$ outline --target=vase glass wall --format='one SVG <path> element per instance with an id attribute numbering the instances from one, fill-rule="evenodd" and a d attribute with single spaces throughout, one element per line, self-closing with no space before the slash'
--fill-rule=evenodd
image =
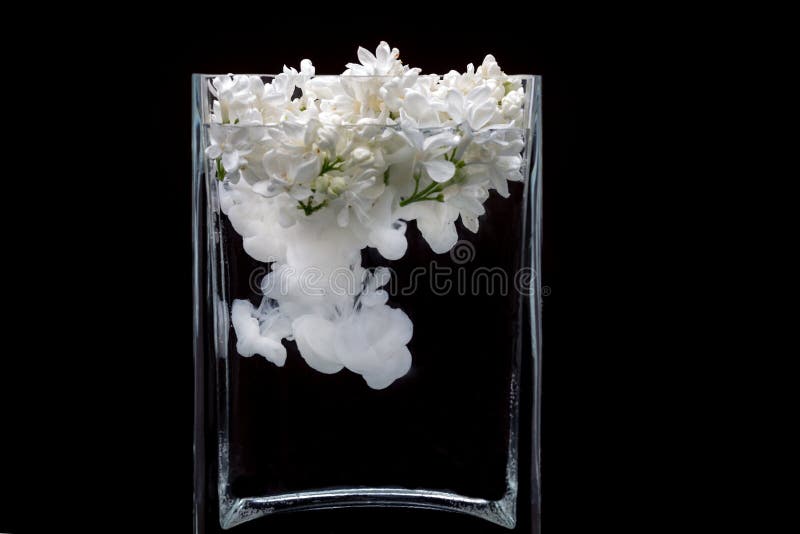
<path id="1" fill-rule="evenodd" d="M 268 268 L 244 252 L 242 239 L 220 209 L 215 163 L 204 156 L 209 142 L 210 75 L 193 75 L 193 197 L 195 372 L 194 515 L 195 532 L 279 532 L 324 526 L 331 532 L 404 532 L 413 527 L 453 528 L 460 532 L 538 532 L 540 494 L 539 461 L 540 335 L 541 135 L 541 78 L 520 75 L 525 91 L 524 182 L 510 183 L 508 199 L 491 192 L 477 234 L 457 225 L 459 242 L 448 254 L 434 254 L 412 221 L 407 227 L 408 250 L 400 260 L 386 261 L 371 247 L 361 253 L 364 267 L 390 266 L 389 305 L 402 308 L 414 323 L 414 335 L 408 346 L 413 358 L 410 372 L 383 390 L 368 388 L 361 376 L 346 370 L 326 375 L 311 369 L 299 355 L 294 342 L 284 342 L 289 356 L 280 368 L 260 357 L 240 357 L 229 315 L 234 299 L 247 299 L 258 306 L 260 283 Z"/>

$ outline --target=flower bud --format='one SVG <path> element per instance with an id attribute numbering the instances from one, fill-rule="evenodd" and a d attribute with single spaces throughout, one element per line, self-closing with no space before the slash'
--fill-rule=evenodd
<path id="1" fill-rule="evenodd" d="M 367 147 L 359 146 L 353 150 L 351 154 L 353 164 L 361 164 L 366 162 L 372 157 L 372 153 Z"/>
<path id="2" fill-rule="evenodd" d="M 330 178 L 326 175 L 316 177 L 312 184 L 312 188 L 316 191 L 325 191 L 329 188 L 330 184 Z"/>
<path id="3" fill-rule="evenodd" d="M 328 190 L 331 195 L 337 196 L 341 194 L 347 187 L 347 183 L 346 179 L 342 176 L 335 176 L 330 180 L 330 184 Z"/>

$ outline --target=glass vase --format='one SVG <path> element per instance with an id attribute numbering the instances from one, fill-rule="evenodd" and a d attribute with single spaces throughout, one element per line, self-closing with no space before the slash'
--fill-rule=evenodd
<path id="1" fill-rule="evenodd" d="M 298 355 L 295 342 L 286 342 L 286 364 L 280 368 L 261 358 L 244 358 L 238 354 L 230 314 L 234 299 L 257 300 L 267 268 L 244 251 L 242 239 L 221 210 L 215 164 L 204 155 L 209 142 L 210 75 L 196 74 L 192 78 L 195 410 L 194 463 L 194 528 L 196 533 L 233 532 L 277 532 L 325 526 L 327 532 L 404 532 L 413 527 L 453 528 L 460 532 L 534 532 L 539 530 L 540 479 L 539 474 L 540 325 L 541 145 L 541 78 L 519 75 L 525 90 L 523 182 L 510 183 L 508 199 L 491 192 L 476 234 L 457 223 L 458 242 L 448 253 L 434 254 L 412 221 L 407 228 L 408 250 L 400 260 L 387 261 L 369 247 L 361 253 L 364 267 L 391 267 L 388 304 L 403 309 L 414 323 L 414 335 L 408 346 L 413 358 L 409 372 L 385 389 L 372 389 L 354 372 L 320 373 L 310 368 Z"/>

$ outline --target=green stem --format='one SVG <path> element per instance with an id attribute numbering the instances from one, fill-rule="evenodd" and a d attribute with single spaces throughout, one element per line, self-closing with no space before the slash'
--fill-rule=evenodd
<path id="1" fill-rule="evenodd" d="M 308 216 L 326 206 L 328 201 L 326 200 L 315 206 L 313 204 L 313 196 L 310 196 L 307 201 L 307 203 L 303 203 L 302 201 L 298 201 L 298 209 L 302 209 L 307 217 Z"/>
<path id="2" fill-rule="evenodd" d="M 319 175 L 321 176 L 326 173 L 332 171 L 336 171 L 340 170 L 344 162 L 341 158 L 337 156 L 335 160 L 332 162 L 325 156 L 322 167 Z"/>
<path id="3" fill-rule="evenodd" d="M 453 163 L 456 168 L 456 172 L 452 178 L 442 183 L 433 182 L 420 191 L 419 186 L 421 176 L 418 172 L 414 177 L 415 183 L 415 187 L 412 195 L 405 199 L 400 200 L 399 205 L 402 207 L 415 202 L 432 200 L 434 201 L 443 202 L 444 198 L 441 192 L 450 185 L 456 182 L 459 178 L 459 171 L 466 165 L 464 161 L 456 159 L 456 151 L 455 147 L 451 153 L 444 156 L 445 160 Z"/>
<path id="4" fill-rule="evenodd" d="M 441 193 L 445 187 L 451 183 L 451 179 L 443 183 L 439 183 L 433 182 L 423 189 L 424 190 L 419 191 L 419 174 L 415 178 L 415 189 L 413 193 L 410 197 L 401 200 L 398 204 L 402 207 L 414 202 L 433 200 L 443 202 L 444 199 Z M 435 196 L 429 196 L 432 194 L 438 194 Z"/>

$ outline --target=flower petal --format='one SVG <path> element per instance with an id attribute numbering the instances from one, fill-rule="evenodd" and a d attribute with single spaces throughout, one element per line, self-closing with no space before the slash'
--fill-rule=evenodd
<path id="1" fill-rule="evenodd" d="M 222 153 L 222 164 L 225 169 L 228 173 L 232 173 L 238 170 L 239 164 L 239 156 L 238 152 L 234 150 L 235 151 L 227 151 Z"/>
<path id="2" fill-rule="evenodd" d="M 215 144 L 208 146 L 205 152 L 206 156 L 212 159 L 215 159 L 221 156 L 222 152 L 220 145 Z"/>
<path id="3" fill-rule="evenodd" d="M 446 181 L 453 177 L 455 173 L 455 166 L 452 162 L 443 160 L 435 160 L 431 161 L 421 162 L 428 175 L 433 181 L 441 183 Z"/>
<path id="4" fill-rule="evenodd" d="M 481 104 L 486 101 L 491 97 L 491 90 L 488 86 L 484 85 L 480 85 L 471 90 L 467 95 L 466 100 L 473 104 Z"/>
<path id="5" fill-rule="evenodd" d="M 228 143 L 238 149 L 243 149 L 247 148 L 249 144 L 248 141 L 249 132 L 248 129 L 240 128 L 236 128 L 230 135 L 228 139 Z"/>
<path id="6" fill-rule="evenodd" d="M 479 227 L 478 218 L 473 215 L 465 213 L 466 212 L 461 212 L 461 216 L 462 224 L 469 230 L 474 233 L 477 233 Z"/>
<path id="7" fill-rule="evenodd" d="M 301 74 L 308 76 L 314 76 L 315 72 L 315 68 L 312 63 L 310 59 L 303 59 L 300 63 L 300 70 Z"/>
<path id="8" fill-rule="evenodd" d="M 429 107 L 428 102 L 423 95 L 415 91 L 410 90 L 406 92 L 405 98 L 403 103 L 403 107 L 408 114 L 416 118 L 420 118 L 428 111 Z"/>
<path id="9" fill-rule="evenodd" d="M 384 64 L 388 62 L 391 58 L 391 50 L 389 46 L 385 41 L 381 41 L 376 51 L 376 57 L 379 63 Z"/>
<path id="10" fill-rule="evenodd" d="M 295 183 L 305 183 L 309 182 L 314 178 L 318 176 L 321 169 L 321 165 L 319 159 L 315 157 L 311 157 L 301 162 L 293 168 L 293 175 L 292 177 Z"/>
<path id="11" fill-rule="evenodd" d="M 464 110 L 464 95 L 459 91 L 452 89 L 446 94 L 447 111 L 451 118 L 458 123 L 462 122 L 464 119 L 463 109 Z"/>
<path id="12" fill-rule="evenodd" d="M 493 117 L 497 111 L 497 106 L 494 102 L 488 101 L 480 105 L 469 110 L 468 115 L 468 121 L 472 130 L 478 130 L 486 126 Z"/>
<path id="13" fill-rule="evenodd" d="M 492 184 L 500 196 L 504 198 L 508 198 L 510 194 L 508 188 L 506 178 L 495 169 L 493 168 L 489 174 L 491 179 Z"/>
<path id="14" fill-rule="evenodd" d="M 370 66 L 374 65 L 377 61 L 376 57 L 369 51 L 362 47 L 358 47 L 357 56 L 362 65 L 366 66 Z"/>
<path id="15" fill-rule="evenodd" d="M 426 138 L 423 144 L 423 150 L 428 153 L 435 152 L 442 148 L 451 148 L 456 146 L 460 142 L 460 137 L 450 132 L 443 132 Z"/>
<path id="16" fill-rule="evenodd" d="M 440 254 L 447 252 L 454 246 L 458 239 L 458 235 L 454 224 L 449 216 L 449 213 L 445 213 L 445 218 L 437 217 L 421 217 L 417 219 L 418 227 L 422 235 L 428 243 L 434 253 Z M 439 205 L 438 207 L 448 211 L 446 206 Z M 455 216 L 457 217 L 457 211 Z"/>

